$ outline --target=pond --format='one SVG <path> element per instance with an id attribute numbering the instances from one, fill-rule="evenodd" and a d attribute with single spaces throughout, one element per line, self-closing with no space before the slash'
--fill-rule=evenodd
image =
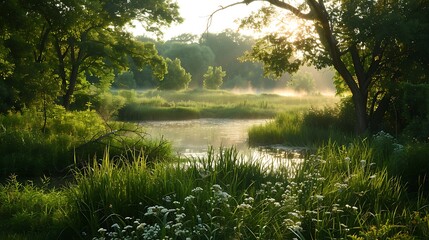
<path id="1" fill-rule="evenodd" d="M 179 156 L 190 157 L 203 157 L 207 154 L 208 148 L 212 146 L 215 150 L 221 147 L 230 147 L 234 146 L 242 155 L 252 156 L 252 158 L 257 158 L 265 162 L 270 162 L 287 159 L 302 159 L 301 153 L 305 150 L 304 148 L 292 147 L 277 145 L 271 146 L 249 147 L 248 142 L 248 130 L 253 126 L 261 125 L 267 123 L 271 119 L 211 119 L 199 119 L 179 121 L 145 121 L 140 123 L 152 139 L 158 139 L 162 138 L 171 142 L 174 150 Z"/>

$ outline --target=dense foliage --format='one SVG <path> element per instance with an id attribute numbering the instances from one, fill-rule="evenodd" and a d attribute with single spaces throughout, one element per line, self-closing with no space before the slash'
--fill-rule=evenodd
<path id="1" fill-rule="evenodd" d="M 88 83 L 88 76 L 92 76 L 99 80 L 113 74 L 113 69 L 127 69 L 131 58 L 138 68 L 148 65 L 153 69 L 153 73 L 161 79 L 166 71 L 166 65 L 163 58 L 159 56 L 153 43 L 136 42 L 126 30 L 126 26 L 133 20 L 140 20 L 149 31 L 159 32 L 161 26 L 165 26 L 182 19 L 178 17 L 178 5 L 169 0 L 145 1 L 83 1 L 79 0 L 63 1 L 23 1 L 13 0 L 0 2 L 0 8 L 2 12 L 0 19 L 0 90 L 2 105 L 1 113 L 10 109 L 20 109 L 25 105 L 31 105 L 35 104 L 44 105 L 58 101 L 68 110 L 76 90 L 84 88 Z"/>
<path id="2" fill-rule="evenodd" d="M 95 110 L 78 111 L 66 111 L 63 107 L 57 106 L 49 111 L 46 123 L 42 112 L 32 109 L 25 109 L 22 113 L 10 114 L 0 116 L 0 177 L 7 177 L 11 175 L 17 175 L 21 178 L 37 178 L 44 175 L 49 176 L 65 176 L 69 174 L 71 169 L 78 166 L 83 166 L 93 159 L 102 156 L 106 148 L 110 149 L 111 155 L 116 157 L 140 154 L 146 157 L 146 162 L 151 163 L 160 160 L 171 160 L 172 156 L 170 144 L 163 140 L 157 141 L 151 141 L 145 138 L 145 135 L 140 128 L 132 124 L 105 122 Z"/>
<path id="3" fill-rule="evenodd" d="M 241 58 L 245 52 L 251 50 L 255 40 L 251 37 L 245 36 L 230 30 L 225 30 L 225 32 L 217 33 L 205 33 L 200 36 L 187 34 L 183 34 L 164 42 L 139 36 L 137 39 L 144 42 L 153 42 L 156 46 L 161 56 L 172 59 L 177 58 L 181 60 L 181 66 L 193 76 L 189 86 L 191 88 L 203 88 L 203 76 L 206 72 L 209 66 L 214 66 L 221 67 L 226 73 L 221 89 L 247 89 L 270 90 L 278 88 L 286 88 L 290 79 L 288 74 L 283 75 L 280 79 L 273 79 L 263 76 L 263 69 L 261 63 L 244 62 Z M 141 70 L 133 66 L 132 61 L 129 71 L 133 73 L 133 76 L 128 75 L 127 83 L 126 85 L 114 83 L 114 87 L 124 89 L 134 86 L 145 89 L 150 88 L 156 88 L 160 80 L 153 75 L 149 68 L 145 68 Z M 312 67 L 303 69 L 306 72 L 311 72 L 311 77 L 316 80 L 315 85 L 321 87 L 317 90 L 327 88 L 332 91 L 334 90 L 332 80 L 333 74 L 324 75 L 321 71 L 317 71 Z M 120 82 L 124 81 L 122 74 L 117 74 L 115 81 Z M 332 73 L 330 69 L 325 69 L 326 72 Z"/>

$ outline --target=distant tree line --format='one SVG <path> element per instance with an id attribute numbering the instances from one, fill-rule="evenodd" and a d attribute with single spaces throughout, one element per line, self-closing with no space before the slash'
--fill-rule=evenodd
<path id="1" fill-rule="evenodd" d="M 176 59 L 180 59 L 180 65 L 186 72 L 190 74 L 191 81 L 184 79 L 182 80 L 189 83 L 188 87 L 193 88 L 214 87 L 209 85 L 204 84 L 204 76 L 209 72 L 220 67 L 225 74 L 221 77 L 221 83 L 214 88 L 257 88 L 270 89 L 281 86 L 286 87 L 287 75 L 278 81 L 264 77 L 263 72 L 262 65 L 258 63 L 246 62 L 241 61 L 240 57 L 244 55 L 245 51 L 250 50 L 255 40 L 251 37 L 244 36 L 230 30 L 220 33 L 205 33 L 200 36 L 188 34 L 183 34 L 165 42 L 158 41 L 141 36 L 136 38 L 140 41 L 154 43 L 161 56 L 172 61 L 171 65 Z M 139 69 L 132 66 L 128 72 L 121 72 L 116 75 L 113 87 L 120 88 L 160 88 L 165 89 L 165 83 L 154 74 L 150 68 Z M 166 76 L 174 74 L 172 72 L 168 72 Z M 180 76 L 175 76 L 171 78 L 180 78 Z M 177 87 L 171 87 L 171 89 L 177 89 Z"/>
<path id="2" fill-rule="evenodd" d="M 155 44 L 158 51 L 161 56 L 170 60 L 166 64 L 174 64 L 174 59 L 180 59 L 180 65 L 191 77 L 173 76 L 174 72 L 168 72 L 166 76 L 171 75 L 166 79 L 162 80 L 152 73 L 150 68 L 139 69 L 134 67 L 131 59 L 131 66 L 129 72 L 118 72 L 115 77 L 114 88 L 125 89 L 143 88 L 180 89 L 186 88 L 243 89 L 270 90 L 276 88 L 284 88 L 289 87 L 299 91 L 308 92 L 314 91 L 317 85 L 313 75 L 307 74 L 307 79 L 297 77 L 293 78 L 286 73 L 276 79 L 265 76 L 262 64 L 257 62 L 245 61 L 241 59 L 247 51 L 250 51 L 256 40 L 250 36 L 245 36 L 231 30 L 225 30 L 224 32 L 218 33 L 205 33 L 201 35 L 183 34 L 164 42 L 140 36 L 136 39 L 143 42 L 151 42 Z M 205 78 L 204 76 L 219 68 L 224 74 L 218 76 L 220 82 L 216 87 L 209 84 L 204 84 Z M 165 83 L 173 79 L 177 83 L 186 81 L 189 85 L 181 84 L 183 86 L 175 86 Z M 332 83 L 333 74 L 328 74 L 328 77 L 323 77 L 323 82 Z M 314 68 L 307 68 L 302 71 L 311 71 L 316 72 Z M 308 82 L 306 83 L 299 82 L 303 80 Z M 333 71 L 326 70 L 331 73 Z"/>

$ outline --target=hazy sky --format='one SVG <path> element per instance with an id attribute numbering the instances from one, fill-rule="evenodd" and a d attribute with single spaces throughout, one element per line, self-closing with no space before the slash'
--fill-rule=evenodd
<path id="1" fill-rule="evenodd" d="M 180 13 L 184 20 L 183 24 L 173 26 L 164 30 L 164 39 L 169 39 L 172 37 L 177 36 L 183 33 L 190 33 L 199 35 L 205 32 L 210 14 L 217 10 L 222 6 L 226 6 L 240 0 L 177 0 L 180 7 Z M 248 16 L 253 11 L 258 9 L 261 3 L 253 3 L 249 5 L 242 4 L 220 11 L 215 14 L 208 30 L 213 33 L 220 32 L 228 28 L 235 30 L 237 30 L 237 24 L 233 22 L 238 18 Z M 145 32 L 141 28 L 137 28 L 134 32 L 135 35 L 141 35 Z"/>

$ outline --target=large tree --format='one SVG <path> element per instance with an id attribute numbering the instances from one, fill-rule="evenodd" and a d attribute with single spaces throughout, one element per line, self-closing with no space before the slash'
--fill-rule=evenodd
<path id="1" fill-rule="evenodd" d="M 175 21 L 181 21 L 178 12 L 178 5 L 170 0 L 134 0 L 128 1 L 96 0 L 91 1 L 81 0 L 29 0 L 25 1 L 14 0 L 0 2 L 0 9 L 13 14 L 6 15 L 7 21 L 1 23 L 0 30 L 2 34 L 0 41 L 6 49 L 0 47 L 0 54 L 8 53 L 10 59 L 7 63 L 11 63 L 14 68 L 14 75 L 7 80 L 9 85 L 15 89 L 21 97 L 17 97 L 17 101 L 29 94 L 22 94 L 23 90 L 17 82 L 24 78 L 34 81 L 37 77 L 39 82 L 45 83 L 47 78 L 59 86 L 56 94 L 61 96 L 61 104 L 68 109 L 74 92 L 79 84 L 85 81 L 85 75 L 95 75 L 99 77 L 110 73 L 112 69 L 127 68 L 130 56 L 136 66 L 151 65 L 156 75 L 160 78 L 166 71 L 166 63 L 157 53 L 153 43 L 143 43 L 135 41 L 130 34 L 126 31 L 126 27 L 134 20 L 141 21 L 147 30 L 159 33 L 161 26 L 170 24 Z M 0 67 L 0 75 L 5 75 L 10 67 Z M 41 89 L 45 89 L 45 84 L 39 84 Z M 30 82 L 26 80 L 22 82 Z"/>
<path id="2" fill-rule="evenodd" d="M 243 25 L 251 25 L 257 28 L 264 26 L 273 21 L 277 21 L 277 26 L 284 26 L 294 22 L 299 23 L 300 27 L 296 29 L 281 29 L 268 34 L 257 42 L 252 50 L 247 56 L 250 60 L 261 61 L 265 64 L 265 73 L 278 76 L 285 72 L 295 72 L 303 63 L 309 63 L 320 68 L 330 66 L 336 69 L 340 82 L 351 92 L 356 114 L 356 131 L 362 133 L 369 129 L 372 122 L 380 120 L 376 116 L 382 116 L 395 92 L 398 83 L 402 81 L 427 81 L 428 57 L 427 51 L 429 5 L 427 0 L 416 0 L 412 1 L 396 0 L 307 0 L 296 1 L 276 0 L 245 0 L 229 5 L 248 4 L 255 2 L 263 2 L 267 3 L 262 9 L 243 21 Z M 411 72 L 419 74 L 412 79 L 406 76 Z"/>

